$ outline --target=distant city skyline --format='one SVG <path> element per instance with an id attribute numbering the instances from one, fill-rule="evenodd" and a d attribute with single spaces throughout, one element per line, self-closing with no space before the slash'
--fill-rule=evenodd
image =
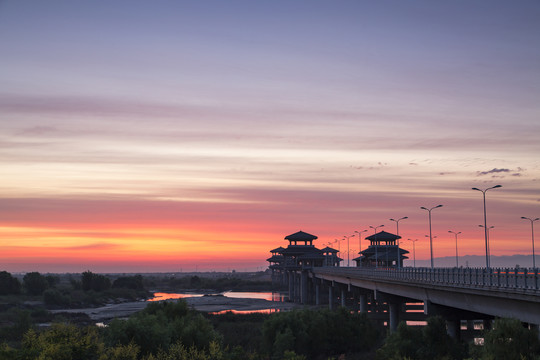
<path id="1" fill-rule="evenodd" d="M 411 238 L 416 240 L 416 261 L 430 259 L 428 215 L 421 207 L 445 206 L 432 211 L 433 251 L 435 258 L 455 255 L 455 237 L 447 231 L 459 231 L 459 255 L 485 256 L 482 194 L 470 189 L 503 185 L 486 193 L 487 225 L 495 227 L 490 232 L 491 256 L 531 254 L 531 227 L 522 217 L 540 218 L 540 46 L 540 1 L 527 0 L 515 3 L 499 0 L 432 2 L 423 0 L 362 2 L 296 1 L 253 2 L 249 1 L 91 1 L 0 1 L 0 209 L 0 270 L 56 272 L 134 272 L 201 270 L 254 270 L 265 267 L 269 249 L 286 244 L 283 236 L 302 230 L 317 236 L 315 247 L 364 230 L 385 224 L 383 230 L 396 234 L 395 218 L 409 217 L 398 224 L 403 247 L 412 252 Z M 358 249 L 356 236 L 349 242 Z"/>

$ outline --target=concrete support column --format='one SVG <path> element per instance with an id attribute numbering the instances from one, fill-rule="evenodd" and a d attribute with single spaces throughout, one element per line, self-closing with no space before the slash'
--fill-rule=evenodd
<path id="1" fill-rule="evenodd" d="M 446 320 L 447 328 L 447 332 L 449 336 L 455 339 L 459 339 L 460 325 L 460 321 L 456 319 L 448 319 Z"/>
<path id="2" fill-rule="evenodd" d="M 389 311 L 389 330 L 392 332 L 396 331 L 397 329 L 399 318 L 399 305 L 396 303 L 388 303 Z"/>
<path id="3" fill-rule="evenodd" d="M 320 285 L 317 281 L 315 284 L 315 305 L 320 305 Z"/>
<path id="4" fill-rule="evenodd" d="M 483 324 L 484 330 L 491 330 L 492 328 L 492 320 L 490 319 L 485 319 L 487 320 L 483 320 Z"/>
<path id="5" fill-rule="evenodd" d="M 359 297 L 359 309 L 361 313 L 366 313 L 368 312 L 367 305 L 367 295 L 365 294 L 360 294 Z"/>
<path id="6" fill-rule="evenodd" d="M 328 301 L 329 309 L 332 310 L 333 308 L 333 284 L 329 284 L 328 291 L 328 295 L 329 299 Z"/>
<path id="7" fill-rule="evenodd" d="M 307 271 L 303 271 L 301 272 L 300 281 L 300 302 L 304 305 L 308 303 L 308 275 Z"/>
<path id="8" fill-rule="evenodd" d="M 341 293 L 340 291 L 341 301 L 341 306 L 344 307 L 346 306 L 346 302 L 345 299 L 346 293 L 344 288 L 342 286 L 341 288 Z"/>
<path id="9" fill-rule="evenodd" d="M 294 302 L 294 273 L 290 271 L 287 273 L 288 291 L 289 301 Z"/>

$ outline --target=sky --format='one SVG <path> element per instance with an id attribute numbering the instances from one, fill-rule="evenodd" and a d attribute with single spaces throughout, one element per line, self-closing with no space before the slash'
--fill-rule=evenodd
<path id="1" fill-rule="evenodd" d="M 534 0 L 427 1 L 321 1 L 317 0 L 275 1 L 0 0 L 0 270 L 54 272 L 264 271 L 271 249 L 288 244 L 284 237 L 300 230 L 316 235 L 315 246 L 347 249 L 347 241 L 335 241 L 363 230 L 362 239 L 377 229 L 397 233 L 395 219 L 408 216 L 398 224 L 403 247 L 411 252 L 414 238 L 416 259 L 430 259 L 428 212 L 419 207 L 443 206 L 432 211 L 433 257 L 455 256 L 455 230 L 460 255 L 485 255 L 482 193 L 470 189 L 503 186 L 485 192 L 491 255 L 532 254 L 531 224 L 520 217 L 540 218 L 540 45 L 540 2 Z M 359 250 L 358 236 L 349 239 L 351 259 Z"/>

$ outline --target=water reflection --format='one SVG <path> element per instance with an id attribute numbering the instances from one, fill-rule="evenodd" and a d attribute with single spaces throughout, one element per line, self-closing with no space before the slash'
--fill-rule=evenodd
<path id="1" fill-rule="evenodd" d="M 200 297 L 204 296 L 204 294 L 194 293 L 173 293 L 155 292 L 153 298 L 146 300 L 149 301 L 157 301 L 168 300 L 185 298 L 192 297 Z"/>
<path id="2" fill-rule="evenodd" d="M 193 293 L 187 292 L 175 293 L 155 292 L 153 298 L 146 300 L 149 301 L 155 301 L 170 300 L 193 297 L 201 297 L 207 295 L 222 295 L 226 297 L 233 298 L 257 299 L 261 299 L 269 301 L 280 302 L 284 302 L 286 298 L 285 294 L 277 292 L 242 292 L 226 291 L 228 292 L 210 293 Z"/>
<path id="3" fill-rule="evenodd" d="M 266 314 L 275 313 L 280 311 L 280 309 L 263 309 L 261 310 L 225 310 L 214 312 L 209 312 L 209 314 L 215 315 L 219 315 L 228 313 L 239 314 L 246 314 L 261 313 Z"/>

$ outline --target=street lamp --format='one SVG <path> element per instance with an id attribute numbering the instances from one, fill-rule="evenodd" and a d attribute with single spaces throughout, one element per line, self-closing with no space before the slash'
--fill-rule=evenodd
<path id="1" fill-rule="evenodd" d="M 487 249 L 488 259 L 489 265 L 490 263 L 490 229 L 492 229 L 495 227 L 493 226 L 489 226 L 491 227 L 487 227 L 487 239 L 488 245 Z M 484 228 L 484 225 L 478 225 L 479 227 Z"/>
<path id="2" fill-rule="evenodd" d="M 530 221 L 531 223 L 531 230 L 532 248 L 533 266 L 533 268 L 536 268 L 535 261 L 535 256 L 534 237 L 534 222 L 540 220 L 540 218 L 536 218 L 534 219 L 522 216 L 521 219 L 525 219 Z"/>
<path id="3" fill-rule="evenodd" d="M 350 255 L 349 238 L 351 237 L 346 235 L 343 237 L 347 239 L 347 267 L 350 267 Z"/>
<path id="4" fill-rule="evenodd" d="M 358 234 L 359 248 L 359 253 L 361 256 L 361 239 L 362 233 L 368 231 L 367 229 L 360 231 L 353 231 Z M 362 265 L 362 261 L 359 261 L 360 265 L 361 268 Z"/>
<path id="5" fill-rule="evenodd" d="M 408 217 L 406 216 L 396 220 L 392 218 L 388 219 L 391 221 L 397 222 L 396 223 L 396 233 L 398 237 L 399 235 L 399 221 L 406 219 L 408 219 Z M 399 237 L 397 240 L 397 267 L 399 270 L 400 266 L 400 260 L 399 241 Z"/>
<path id="6" fill-rule="evenodd" d="M 483 196 L 484 223 L 485 241 L 486 255 L 486 268 L 488 269 L 490 268 L 489 249 L 489 244 L 488 229 L 487 225 L 486 206 L 486 193 L 488 190 L 502 187 L 502 185 L 495 185 L 495 186 L 482 190 L 475 187 L 471 189 L 474 190 L 482 192 Z"/>
<path id="7" fill-rule="evenodd" d="M 375 244 L 375 249 L 376 253 L 375 254 L 375 268 L 378 268 L 378 245 L 377 236 L 376 236 L 375 240 L 376 246 Z M 374 233 L 375 235 L 377 234 L 376 232 L 378 228 L 383 227 L 384 227 L 384 225 L 380 225 L 375 227 L 373 226 L 368 226 L 373 229 L 374 229 Z"/>
<path id="8" fill-rule="evenodd" d="M 413 264 L 414 268 L 416 267 L 415 260 L 415 242 L 419 241 L 417 240 L 419 239 L 407 239 L 407 240 L 412 242 L 413 244 Z"/>
<path id="9" fill-rule="evenodd" d="M 455 242 L 456 258 L 456 267 L 460 267 L 458 265 L 458 247 L 457 243 L 458 235 L 462 233 L 460 232 L 448 231 L 449 233 L 453 233 L 455 236 Z"/>
<path id="10" fill-rule="evenodd" d="M 429 209 L 425 207 L 421 207 L 421 209 L 428 211 L 429 224 L 429 228 L 430 248 L 431 266 L 432 270 L 434 268 L 433 259 L 432 240 L 433 239 L 432 234 L 431 215 L 431 211 L 434 209 L 442 207 L 444 205 L 438 205 Z"/>
<path id="11" fill-rule="evenodd" d="M 341 245 L 340 247 L 341 241 L 346 240 L 343 238 L 341 239 L 336 239 L 336 240 L 338 243 L 338 250 L 341 257 Z M 340 261 L 341 263 L 341 260 Z"/>

